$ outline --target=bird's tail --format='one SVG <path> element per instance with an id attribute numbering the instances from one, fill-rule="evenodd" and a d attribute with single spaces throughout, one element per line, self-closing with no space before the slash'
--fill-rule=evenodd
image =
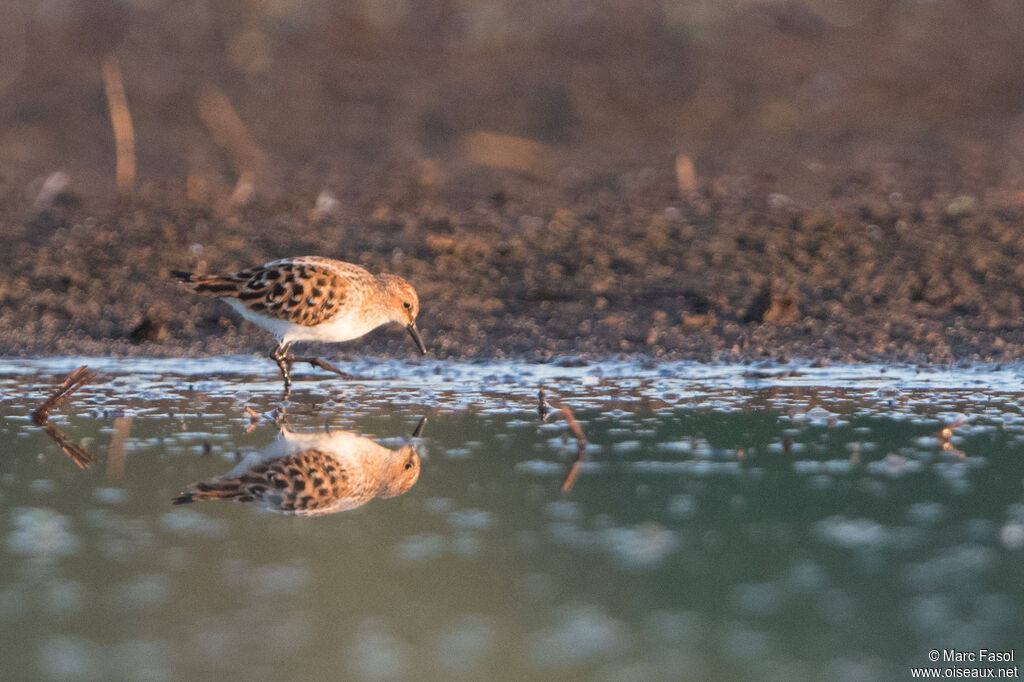
<path id="1" fill-rule="evenodd" d="M 172 503 L 176 505 L 209 500 L 234 500 L 246 502 L 250 502 L 257 498 L 256 492 L 237 479 L 222 479 L 190 484 L 185 492 L 179 496 L 172 499 Z"/>
<path id="2" fill-rule="evenodd" d="M 198 293 L 216 296 L 226 296 L 237 292 L 243 283 L 234 276 L 203 274 L 198 274 L 185 271 L 171 270 L 170 275 Z"/>

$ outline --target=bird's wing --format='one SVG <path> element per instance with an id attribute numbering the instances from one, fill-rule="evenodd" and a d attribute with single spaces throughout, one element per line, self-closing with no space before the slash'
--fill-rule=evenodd
<path id="1" fill-rule="evenodd" d="M 349 485 L 349 473 L 333 455 L 314 449 L 308 449 L 256 465 L 249 471 L 237 477 L 215 479 L 190 485 L 186 494 L 175 501 L 180 503 L 213 499 L 230 499 L 238 501 L 261 501 L 278 510 L 301 515 L 312 515 L 344 510 L 359 506 L 373 497 L 372 493 L 362 494 L 358 486 Z"/>
<path id="2" fill-rule="evenodd" d="M 312 262 L 280 261 L 240 272 L 233 276 L 239 285 L 232 291 L 220 294 L 237 299 L 250 310 L 259 314 L 305 326 L 315 326 L 337 315 L 353 292 L 352 280 L 344 277 L 331 265 Z"/>

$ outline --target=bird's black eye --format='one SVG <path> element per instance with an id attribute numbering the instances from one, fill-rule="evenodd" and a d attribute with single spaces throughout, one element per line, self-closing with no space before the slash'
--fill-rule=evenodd
<path id="1" fill-rule="evenodd" d="M 413 307 L 412 306 L 411 302 L 406 301 L 404 302 L 403 303 L 403 307 L 406 309 L 410 309 Z"/>
<path id="2" fill-rule="evenodd" d="M 413 467 L 413 463 L 410 459 L 410 461 L 407 461 L 404 468 L 407 470 L 411 469 Z"/>

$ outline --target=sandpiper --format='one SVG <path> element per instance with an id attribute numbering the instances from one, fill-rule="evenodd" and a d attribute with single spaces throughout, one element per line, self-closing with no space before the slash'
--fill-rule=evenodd
<path id="1" fill-rule="evenodd" d="M 200 274 L 171 270 L 172 275 L 198 293 L 221 298 L 245 318 L 275 335 L 279 342 L 270 355 L 283 375 L 286 398 L 291 391 L 291 365 L 295 362 L 304 362 L 343 375 L 339 369 L 319 358 L 294 356 L 289 353 L 290 344 L 299 340 L 337 342 L 355 339 L 384 324 L 396 322 L 406 326 L 420 352 L 425 355 L 426 349 L 415 324 L 420 304 L 414 288 L 402 278 L 392 274 L 375 275 L 356 265 L 323 257 L 310 256 L 282 259 L 227 275 Z"/>
<path id="2" fill-rule="evenodd" d="M 273 510 L 304 516 L 319 515 L 354 509 L 377 497 L 390 498 L 406 493 L 417 481 L 420 473 L 420 456 L 412 444 L 393 450 L 352 432 L 340 431 L 304 434 L 282 429 L 278 439 L 264 449 L 250 454 L 223 476 L 190 484 L 183 494 L 173 499 L 174 505 L 217 499 L 260 503 Z"/>

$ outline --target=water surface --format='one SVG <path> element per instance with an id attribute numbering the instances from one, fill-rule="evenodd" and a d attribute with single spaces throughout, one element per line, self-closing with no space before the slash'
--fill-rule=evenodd
<path id="1" fill-rule="evenodd" d="M 359 378 L 345 382 L 305 372 L 282 419 L 279 380 L 272 365 L 255 357 L 190 360 L 61 359 L 1 361 L 0 464 L 0 617 L 5 669 L 12 679 L 202 679 L 226 675 L 254 679 L 567 679 L 903 679 L 935 649 L 1010 649 L 1022 641 L 1024 522 L 1021 368 L 730 366 L 620 362 L 558 365 L 355 361 L 345 368 Z M 171 505 L 190 483 L 218 476 L 281 441 L 281 426 L 299 435 L 351 432 L 395 451 L 411 443 L 420 455 L 418 479 L 398 496 L 365 500 L 347 511 L 309 518 L 281 514 L 254 503 L 213 501 Z M 101 375 L 53 413 L 51 423 L 98 459 L 81 471 L 29 416 L 68 372 L 83 363 Z M 562 490 L 579 445 L 563 419 L 537 417 L 537 390 L 542 383 L 551 402 L 571 406 L 588 440 L 572 490 Z M 422 439 L 408 438 L 422 416 L 429 418 Z"/>

